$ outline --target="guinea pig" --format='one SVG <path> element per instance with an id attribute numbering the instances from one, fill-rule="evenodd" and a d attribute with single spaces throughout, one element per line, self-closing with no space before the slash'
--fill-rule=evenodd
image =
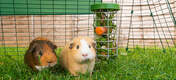
<path id="1" fill-rule="evenodd" d="M 43 40 L 50 41 L 46 38 L 42 37 L 38 37 L 36 38 L 32 41 L 39 40 Z"/>
<path id="2" fill-rule="evenodd" d="M 57 47 L 57 46 L 47 39 L 45 38 L 39 37 L 35 39 L 30 43 L 29 47 L 24 56 L 24 63 L 28 65 L 30 67 L 35 71 L 39 71 L 43 69 L 44 68 L 50 67 L 54 66 L 57 62 L 57 58 L 55 50 Z"/>
<path id="3" fill-rule="evenodd" d="M 74 76 L 78 76 L 80 72 L 82 74 L 89 73 L 90 73 L 91 76 L 95 63 L 96 54 L 95 47 L 95 41 L 91 38 L 87 37 L 83 37 L 79 36 L 81 37 L 77 37 L 67 43 L 66 44 L 64 48 L 62 50 L 59 57 L 60 62 L 61 66 L 67 70 Z"/>

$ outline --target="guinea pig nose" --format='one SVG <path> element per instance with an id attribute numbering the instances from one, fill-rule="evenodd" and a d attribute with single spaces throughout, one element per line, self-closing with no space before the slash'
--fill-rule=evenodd
<path id="1" fill-rule="evenodd" d="M 87 54 L 82 54 L 82 56 L 86 57 L 87 56 L 89 55 Z"/>

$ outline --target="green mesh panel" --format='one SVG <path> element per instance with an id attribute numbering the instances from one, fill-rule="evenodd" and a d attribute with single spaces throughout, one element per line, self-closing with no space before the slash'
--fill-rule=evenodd
<path id="1" fill-rule="evenodd" d="M 93 4 L 97 3 L 101 3 L 101 0 L 0 0 L 0 15 L 59 15 L 76 14 L 89 14 L 91 13 L 90 9 L 90 5 Z"/>

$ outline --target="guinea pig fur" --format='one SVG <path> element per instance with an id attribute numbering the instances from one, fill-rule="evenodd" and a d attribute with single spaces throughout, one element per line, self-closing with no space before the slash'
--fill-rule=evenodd
<path id="1" fill-rule="evenodd" d="M 94 67 L 96 55 L 95 46 L 95 42 L 92 38 L 86 37 L 78 37 L 74 38 L 71 42 L 70 40 L 63 49 L 60 55 L 60 64 L 66 69 L 74 76 L 78 76 L 78 73 L 80 73 L 84 74 L 88 72 L 91 76 Z"/>
<path id="2" fill-rule="evenodd" d="M 52 42 L 45 38 L 39 37 L 35 39 L 30 43 L 29 47 L 24 56 L 24 63 L 28 65 L 30 67 L 35 71 L 42 70 L 44 68 L 50 67 L 54 66 L 57 62 L 57 58 L 55 50 L 58 47 L 52 43 Z"/>

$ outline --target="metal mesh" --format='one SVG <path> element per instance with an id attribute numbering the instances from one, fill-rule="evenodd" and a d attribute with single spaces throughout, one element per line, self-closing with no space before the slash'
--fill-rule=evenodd
<path id="1" fill-rule="evenodd" d="M 0 56 L 7 55 L 23 55 L 31 40 L 39 36 L 45 37 L 49 39 L 58 45 L 58 47 L 63 47 L 67 41 L 77 36 L 87 36 L 94 37 L 94 33 L 93 22 L 94 20 L 92 12 L 91 13 L 89 4 L 93 4 L 96 2 L 101 2 L 101 0 L 74 0 L 75 2 L 71 4 L 68 0 L 64 0 L 64 3 L 62 3 L 63 8 L 57 8 L 56 4 L 57 5 L 61 5 L 61 3 L 55 3 L 56 0 L 51 0 L 51 2 L 45 5 L 51 5 L 45 8 L 42 4 L 42 0 L 41 0 L 36 4 L 31 3 L 27 0 L 25 7 L 17 6 L 15 0 L 6 0 L 12 2 L 10 3 L 6 3 L 1 0 L 0 7 Z M 131 48 L 132 50 L 138 46 L 145 49 L 151 47 L 158 47 L 163 49 L 175 47 L 176 37 L 176 22 L 175 18 L 176 14 L 176 0 L 103 0 L 102 2 L 113 3 L 119 3 L 121 9 L 116 14 L 116 18 L 117 32 L 116 37 L 117 35 L 117 40 L 118 48 L 125 48 L 128 52 Z M 31 5 L 37 6 L 38 12 L 34 13 L 35 9 L 31 9 Z M 65 4 L 73 5 L 77 7 L 71 8 Z M 20 12 L 23 8 L 26 10 L 24 13 Z M 4 6 L 2 5 L 10 4 L 12 6 Z M 13 13 L 5 15 L 9 11 Z M 23 5 L 25 2 L 17 3 Z M 84 13 L 79 12 L 84 9 Z M 84 6 L 88 6 L 85 9 Z M 73 9 L 75 11 L 69 11 Z M 60 12 L 56 10 L 61 10 Z M 158 48 L 151 48 L 156 49 Z"/>

